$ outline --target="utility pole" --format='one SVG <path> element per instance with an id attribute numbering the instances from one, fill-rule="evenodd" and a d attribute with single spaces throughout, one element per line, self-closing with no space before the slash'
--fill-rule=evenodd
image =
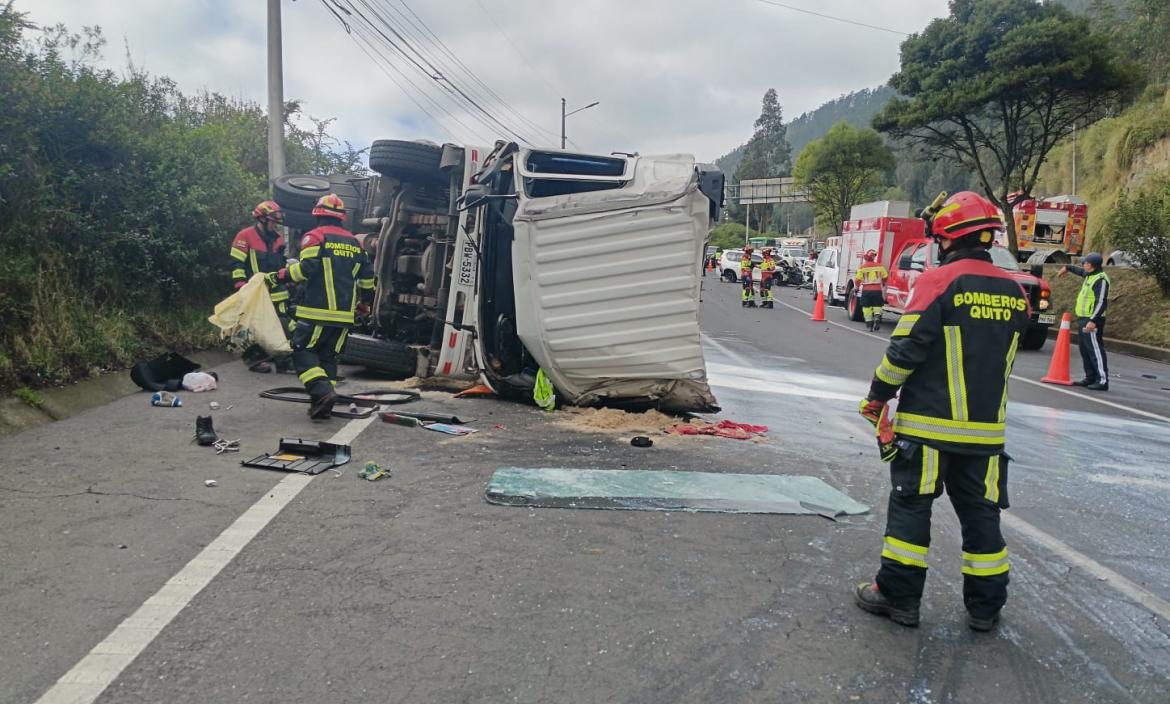
<path id="1" fill-rule="evenodd" d="M 281 26 L 281 0 L 268 0 L 267 9 L 267 78 L 268 100 L 268 173 L 270 183 L 285 173 L 285 161 L 283 119 L 284 102 L 283 97 L 282 45 Z"/>
<path id="2" fill-rule="evenodd" d="M 1072 191 L 1071 195 L 1075 196 L 1077 191 L 1077 131 L 1075 123 L 1073 124 L 1072 139 Z"/>
<path id="3" fill-rule="evenodd" d="M 595 101 L 578 109 L 566 113 L 566 99 L 561 97 L 561 148 L 566 149 L 566 117 L 590 108 L 599 105 L 599 101 Z"/>

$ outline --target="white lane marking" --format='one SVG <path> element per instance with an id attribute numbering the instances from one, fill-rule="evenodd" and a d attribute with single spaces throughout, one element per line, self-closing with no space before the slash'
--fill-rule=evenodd
<path id="1" fill-rule="evenodd" d="M 1052 392 L 1061 393 L 1086 401 L 1113 408 L 1132 414 L 1138 415 L 1160 421 L 1170 423 L 1170 417 L 1147 411 L 1085 394 L 1075 392 L 1065 388 L 1030 379 L 1013 374 L 1011 379 L 1032 385 Z M 853 333 L 874 339 L 888 344 L 889 338 L 867 332 L 833 321 L 825 320 L 825 324 L 836 326 Z M 807 314 L 804 310 L 778 299 L 775 301 L 798 313 Z"/>
<path id="2" fill-rule="evenodd" d="M 92 704 L 102 693 L 190 602 L 205 587 L 233 560 L 266 525 L 308 485 L 312 476 L 291 473 L 279 481 L 276 486 L 249 508 L 131 615 L 124 620 L 46 692 L 35 704 Z M 346 445 L 379 416 L 375 414 L 368 418 L 350 421 L 328 441 Z"/>
<path id="3" fill-rule="evenodd" d="M 1097 578 L 1105 581 L 1117 591 L 1160 617 L 1166 622 L 1170 622 L 1170 603 L 1145 589 L 1066 544 L 1014 515 L 1004 512 L 1001 516 L 1004 525 L 1048 549 L 1074 565 Z"/>

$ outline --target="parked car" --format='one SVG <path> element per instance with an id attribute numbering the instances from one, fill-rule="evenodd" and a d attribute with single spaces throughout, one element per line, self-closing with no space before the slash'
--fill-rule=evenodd
<path id="1" fill-rule="evenodd" d="M 824 294 L 826 304 L 834 305 L 841 301 L 836 294 L 836 283 L 838 279 L 838 269 L 840 262 L 840 248 L 836 246 L 827 246 L 821 250 L 816 259 L 813 276 L 813 297 L 819 292 Z"/>
<path id="2" fill-rule="evenodd" d="M 351 228 L 364 233 L 366 250 L 373 253 L 378 282 L 371 316 L 348 339 L 341 358 L 395 375 L 479 377 L 503 397 L 531 398 L 538 370 L 544 370 L 563 402 L 582 405 L 612 403 L 697 411 L 718 408 L 707 382 L 697 319 L 702 259 L 709 230 L 722 204 L 723 174 L 686 156 L 605 156 L 526 148 L 502 141 L 490 148 L 381 139 L 370 149 L 370 167 L 382 175 L 370 181 L 363 213 L 351 219 Z"/>
<path id="3" fill-rule="evenodd" d="M 722 279 L 727 282 L 734 283 L 739 282 L 739 277 L 740 269 L 743 253 L 743 249 L 730 249 L 723 251 L 719 261 L 718 268 Z M 758 251 L 753 251 L 752 258 L 753 268 L 756 268 L 763 260 L 762 254 Z"/>
<path id="4" fill-rule="evenodd" d="M 1139 265 L 1136 257 L 1127 251 L 1121 250 L 1115 250 L 1107 256 L 1105 263 L 1107 266 L 1128 267 L 1135 267 Z"/>

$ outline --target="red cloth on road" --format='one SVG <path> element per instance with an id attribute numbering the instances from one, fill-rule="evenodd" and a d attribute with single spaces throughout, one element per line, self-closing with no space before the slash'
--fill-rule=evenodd
<path id="1" fill-rule="evenodd" d="M 716 424 L 706 423 L 680 424 L 667 428 L 666 433 L 681 435 L 710 435 L 741 440 L 751 439 L 755 435 L 760 435 L 769 431 L 767 426 L 742 423 L 727 420 L 723 420 Z"/>

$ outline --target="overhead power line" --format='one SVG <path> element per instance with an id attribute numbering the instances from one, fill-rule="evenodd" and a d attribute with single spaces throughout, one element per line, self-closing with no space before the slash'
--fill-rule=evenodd
<path id="1" fill-rule="evenodd" d="M 903 36 L 910 36 L 909 33 L 893 29 L 865 23 L 837 16 L 830 15 L 794 6 L 773 0 L 757 0 L 757 2 L 764 4 L 783 8 L 797 12 L 835 21 Z"/>

